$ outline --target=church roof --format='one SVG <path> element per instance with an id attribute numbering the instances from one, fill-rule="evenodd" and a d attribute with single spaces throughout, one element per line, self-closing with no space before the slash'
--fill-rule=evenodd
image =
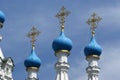
<path id="1" fill-rule="evenodd" d="M 64 32 L 61 32 L 60 36 L 55 39 L 52 44 L 52 47 L 55 52 L 57 51 L 64 50 L 70 51 L 72 48 L 72 41 L 68 38 L 65 36 Z"/>
<path id="2" fill-rule="evenodd" d="M 1 10 L 0 12 L 0 22 L 3 23 L 4 23 L 5 20 L 5 16 L 3 12 Z"/>
<path id="3" fill-rule="evenodd" d="M 32 49 L 30 56 L 24 61 L 24 65 L 27 67 L 38 67 L 39 68 L 41 64 L 41 60 L 40 59 L 36 54 L 34 49 Z"/>
<path id="4" fill-rule="evenodd" d="M 92 36 L 90 43 L 85 47 L 84 52 L 86 56 L 93 55 L 101 56 L 100 55 L 102 51 L 102 48 L 101 47 L 96 41 L 94 36 Z"/>

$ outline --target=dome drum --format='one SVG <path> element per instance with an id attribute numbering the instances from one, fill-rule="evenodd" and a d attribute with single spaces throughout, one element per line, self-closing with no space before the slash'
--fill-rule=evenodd
<path id="1" fill-rule="evenodd" d="M 87 57 L 86 55 L 86 60 L 88 60 L 92 58 L 97 59 L 99 60 L 100 58 L 100 56 L 96 55 L 88 55 Z"/>
<path id="2" fill-rule="evenodd" d="M 26 70 L 27 71 L 33 70 L 38 71 L 39 71 L 39 68 L 37 67 L 27 67 Z"/>
<path id="3" fill-rule="evenodd" d="M 55 52 L 55 56 L 60 53 L 67 53 L 65 54 L 70 55 L 70 51 L 66 50 L 60 50 Z"/>

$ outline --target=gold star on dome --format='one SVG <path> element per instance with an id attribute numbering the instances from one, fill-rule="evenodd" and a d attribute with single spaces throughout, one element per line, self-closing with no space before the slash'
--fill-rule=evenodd
<path id="1" fill-rule="evenodd" d="M 35 46 L 36 37 L 40 34 L 40 31 L 38 30 L 33 26 L 31 30 L 27 35 L 27 38 L 28 36 L 31 40 L 32 47 L 36 47 Z"/>
<path id="2" fill-rule="evenodd" d="M 90 18 L 89 18 L 87 22 L 89 26 L 90 24 L 91 27 L 92 35 L 96 34 L 95 33 L 95 29 L 97 28 L 97 24 L 103 19 L 95 14 L 97 13 L 93 13 Z"/>

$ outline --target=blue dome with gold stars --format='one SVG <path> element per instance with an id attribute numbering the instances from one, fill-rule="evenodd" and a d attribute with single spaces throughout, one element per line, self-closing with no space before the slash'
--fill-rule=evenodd
<path id="1" fill-rule="evenodd" d="M 88 46 L 85 47 L 84 52 L 86 56 L 93 55 L 95 55 L 100 56 L 102 51 L 102 50 L 101 46 L 97 43 L 94 36 L 92 36 L 90 43 L 89 42 Z"/>
<path id="2" fill-rule="evenodd" d="M 0 23 L 4 23 L 5 19 L 5 16 L 3 12 L 1 10 L 0 13 Z"/>
<path id="3" fill-rule="evenodd" d="M 72 41 L 68 38 L 65 36 L 64 32 L 61 32 L 60 36 L 53 41 L 52 46 L 53 49 L 56 53 L 56 51 L 65 50 L 70 51 L 72 48 Z"/>
<path id="4" fill-rule="evenodd" d="M 31 54 L 24 62 L 24 65 L 27 67 L 38 67 L 39 68 L 41 64 L 41 60 L 40 59 L 36 54 L 34 49 L 32 49 Z"/>

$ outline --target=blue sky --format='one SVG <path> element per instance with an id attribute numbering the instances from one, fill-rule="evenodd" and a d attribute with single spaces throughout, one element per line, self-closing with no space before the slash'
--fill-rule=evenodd
<path id="1" fill-rule="evenodd" d="M 37 55 L 41 58 L 42 62 L 42 63 L 38 76 L 40 80 L 54 80 L 56 72 L 54 68 L 54 64 L 56 63 L 56 58 L 52 49 L 52 42 L 58 35 L 59 37 L 60 30 L 60 26 L 58 20 L 55 16 L 62 6 L 65 6 L 67 10 L 68 10 L 72 13 L 67 17 L 65 25 L 65 32 L 66 36 L 70 38 L 73 42 L 73 48 L 69 57 L 69 61 L 70 65 L 69 74 L 70 80 L 87 80 L 87 75 L 85 70 L 87 66 L 87 62 L 85 59 L 84 53 L 83 51 L 85 46 L 89 43 L 91 35 L 90 34 L 90 28 L 86 23 L 87 20 L 93 12 L 95 12 L 104 19 L 100 22 L 96 31 L 96 39 L 98 43 L 102 46 L 103 50 L 100 61 L 99 60 L 99 65 L 101 69 L 100 76 L 100 80 L 118 80 L 120 79 L 119 72 L 120 65 L 119 61 L 120 61 L 119 55 L 120 49 L 120 21 L 119 23 L 120 17 L 120 0 L 1 0 L 0 3 L 0 10 L 4 12 L 6 16 L 6 21 L 5 21 L 3 29 L 0 30 L 0 34 L 3 36 L 3 40 L 0 44 L 1 47 L 5 57 L 10 57 L 14 60 L 15 68 L 14 66 L 13 76 L 14 80 L 23 80 L 27 77 L 27 73 L 25 70 L 24 64 L 24 60 L 29 56 L 31 50 L 30 41 L 26 36 L 26 35 L 30 30 L 32 26 L 36 26 L 42 33 L 41 34 L 38 38 L 36 44 L 36 51 Z"/>

